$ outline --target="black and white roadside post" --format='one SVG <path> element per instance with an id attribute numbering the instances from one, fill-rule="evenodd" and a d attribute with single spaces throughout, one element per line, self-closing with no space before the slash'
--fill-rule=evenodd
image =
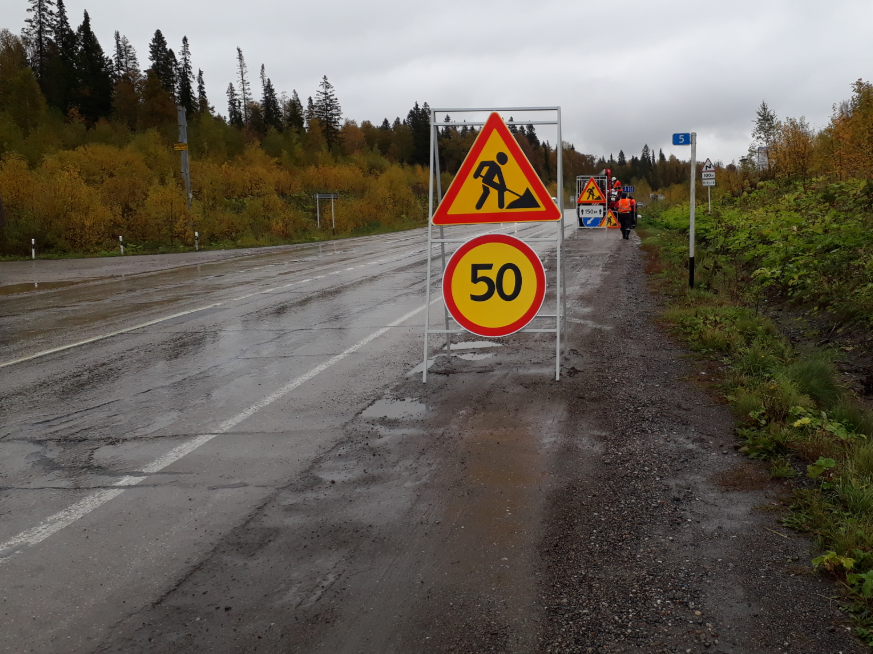
<path id="1" fill-rule="evenodd" d="M 317 207 L 317 225 L 320 230 L 320 207 L 319 200 L 331 200 L 332 229 L 332 232 L 335 236 L 335 224 L 334 201 L 339 198 L 337 193 L 315 193 L 314 197 Z"/>
<path id="2" fill-rule="evenodd" d="M 673 145 L 683 146 L 690 145 L 691 149 L 690 190 L 690 212 L 689 235 L 689 287 L 693 289 L 694 285 L 695 249 L 695 220 L 696 186 L 696 133 L 692 132 L 690 133 L 677 133 L 673 134 Z"/>
<path id="3" fill-rule="evenodd" d="M 711 214 L 711 187 L 716 186 L 716 168 L 708 157 L 702 169 L 701 175 L 702 179 L 702 186 L 707 187 L 708 201 L 708 213 Z"/>
<path id="4" fill-rule="evenodd" d="M 124 255 L 124 251 L 123 236 L 119 234 L 120 252 L 120 253 L 122 257 Z"/>
<path id="5" fill-rule="evenodd" d="M 35 260 L 35 239 L 32 238 L 31 240 L 32 246 L 32 260 Z"/>
<path id="6" fill-rule="evenodd" d="M 195 238 L 195 251 L 199 251 L 199 232 L 195 230 L 194 234 Z"/>

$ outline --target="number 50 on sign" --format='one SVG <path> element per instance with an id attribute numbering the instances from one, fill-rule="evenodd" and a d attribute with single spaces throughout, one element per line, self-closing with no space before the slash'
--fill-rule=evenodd
<path id="1" fill-rule="evenodd" d="M 443 279 L 443 294 L 446 305 L 453 318 L 465 329 L 480 336 L 491 337 L 505 336 L 520 330 L 534 318 L 542 305 L 545 294 L 545 272 L 539 257 L 527 244 L 513 237 L 499 234 L 489 234 L 474 238 L 462 245 L 450 258 Z"/>

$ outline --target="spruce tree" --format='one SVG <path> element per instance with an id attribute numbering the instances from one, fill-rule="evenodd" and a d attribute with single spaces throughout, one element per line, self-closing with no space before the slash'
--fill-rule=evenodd
<path id="1" fill-rule="evenodd" d="M 627 164 L 626 156 L 625 155 L 621 149 L 618 156 L 618 162 L 617 162 L 619 166 L 623 166 Z"/>
<path id="2" fill-rule="evenodd" d="M 93 123 L 100 119 L 110 115 L 112 108 L 112 67 L 91 27 L 89 14 L 85 10 L 83 21 L 77 31 L 77 39 L 79 46 L 77 61 L 77 83 L 76 106 L 86 121 Z"/>
<path id="3" fill-rule="evenodd" d="M 536 133 L 535 129 L 533 125 L 528 124 L 525 129 L 525 134 L 528 140 L 532 146 L 539 146 L 540 142 Z"/>
<path id="4" fill-rule="evenodd" d="M 232 83 L 230 83 L 227 88 L 228 110 L 228 124 L 240 128 L 244 126 L 242 110 L 241 111 L 240 100 Z"/>
<path id="5" fill-rule="evenodd" d="M 127 38 L 116 31 L 114 36 L 115 38 L 115 50 L 113 58 L 113 75 L 116 85 L 122 78 L 127 77 L 134 81 L 140 77 L 140 72 L 138 59 L 134 48 Z"/>
<path id="6" fill-rule="evenodd" d="M 179 105 L 184 107 L 188 116 L 192 115 L 196 109 L 194 93 L 194 78 L 189 44 L 187 36 L 183 36 L 180 54 L 180 59 L 178 67 L 177 86 L 178 91 L 177 96 Z"/>
<path id="7" fill-rule="evenodd" d="M 666 157 L 663 152 L 664 151 L 660 148 L 659 147 L 659 152 L 658 159 L 659 163 L 665 163 L 666 161 Z"/>
<path id="8" fill-rule="evenodd" d="M 386 118 L 384 118 L 382 124 L 378 128 L 385 131 L 389 131 L 391 128 L 391 126 L 386 116 Z"/>
<path id="9" fill-rule="evenodd" d="M 202 114 L 210 114 L 210 108 L 206 92 L 202 69 L 199 68 L 197 78 L 197 100 L 198 112 Z"/>
<path id="10" fill-rule="evenodd" d="M 753 140 L 760 146 L 765 147 L 770 147 L 774 141 L 777 128 L 778 128 L 778 121 L 775 112 L 771 111 L 766 102 L 764 100 L 756 111 L 755 126 L 752 133 Z"/>
<path id="11" fill-rule="evenodd" d="M 307 105 L 306 109 L 304 113 L 304 117 L 306 124 L 306 128 L 308 131 L 310 122 L 315 117 L 315 110 L 313 100 L 311 96 L 309 96 L 307 101 Z"/>
<path id="12" fill-rule="evenodd" d="M 430 110 L 426 101 L 421 108 L 416 101 L 414 107 L 409 111 L 406 122 L 409 127 L 412 134 L 413 146 L 410 163 L 418 164 L 424 166 L 428 165 L 428 159 L 430 152 Z"/>
<path id="13" fill-rule="evenodd" d="M 303 132 L 305 125 L 304 112 L 302 104 L 297 91 L 293 89 L 291 99 L 288 100 L 285 112 L 285 128 L 296 131 L 299 133 Z"/>
<path id="14" fill-rule="evenodd" d="M 510 132 L 515 136 L 517 136 L 518 132 L 519 131 L 517 126 L 515 125 L 514 118 L 511 116 L 507 122 L 507 126 Z"/>
<path id="15" fill-rule="evenodd" d="M 168 48 L 167 41 L 160 30 L 156 30 L 152 40 L 149 45 L 149 59 L 151 63 L 151 68 L 155 73 L 163 88 L 172 95 L 175 95 L 176 89 L 176 74 L 175 55 Z"/>
<path id="16" fill-rule="evenodd" d="M 22 30 L 22 34 L 31 49 L 32 55 L 30 65 L 34 71 L 41 85 L 45 83 L 53 33 L 53 25 L 55 17 L 55 4 L 53 0 L 29 0 L 29 6 L 27 12 L 31 16 L 25 20 L 26 27 Z"/>
<path id="17" fill-rule="evenodd" d="M 249 119 L 249 110 L 248 105 L 252 98 L 250 84 L 248 80 L 248 72 L 244 57 L 241 49 L 237 46 L 237 72 L 239 87 L 239 102 L 241 106 L 241 112 L 243 123 L 248 125 Z"/>
<path id="18" fill-rule="evenodd" d="M 59 109 L 66 115 L 72 105 L 77 84 L 76 73 L 78 50 L 75 33 L 70 26 L 67 16 L 63 0 L 57 0 L 56 7 L 52 22 L 51 29 L 54 38 L 49 44 L 49 53 L 46 63 L 46 69 L 45 80 L 40 80 L 48 104 Z"/>
<path id="19" fill-rule="evenodd" d="M 316 100 L 314 104 L 314 116 L 319 119 L 328 149 L 340 143 L 341 138 L 340 131 L 342 124 L 342 112 L 339 102 L 334 94 L 334 88 L 329 82 L 325 74 L 319 85 L 319 89 L 316 94 Z"/>
<path id="20" fill-rule="evenodd" d="M 263 121 L 266 129 L 274 128 L 280 132 L 282 129 L 282 112 L 273 86 L 270 79 L 266 77 L 264 65 L 262 63 L 260 74 L 262 89 L 262 100 L 261 104 L 263 113 Z"/>

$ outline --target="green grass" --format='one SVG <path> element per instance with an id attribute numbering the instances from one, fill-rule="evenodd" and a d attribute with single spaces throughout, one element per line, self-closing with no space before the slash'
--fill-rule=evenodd
<path id="1" fill-rule="evenodd" d="M 741 452 L 766 463 L 773 479 L 793 479 L 799 470 L 806 470 L 807 484 L 798 484 L 793 504 L 784 519 L 786 525 L 812 536 L 824 554 L 813 561 L 817 568 L 837 578 L 845 588 L 859 638 L 873 646 L 873 414 L 859 405 L 849 389 L 840 382 L 833 352 L 809 346 L 797 351 L 765 313 L 765 300 L 798 303 L 819 301 L 814 295 L 774 293 L 769 280 L 757 273 L 759 261 L 724 246 L 723 235 L 714 221 L 704 221 L 697 252 L 699 288 L 689 292 L 687 285 L 687 221 L 682 223 L 682 209 L 674 207 L 650 212 L 648 224 L 642 226 L 643 246 L 650 254 L 649 271 L 655 284 L 669 301 L 663 316 L 668 325 L 697 355 L 717 362 L 722 372 L 719 387 L 737 416 L 736 431 Z M 853 311 L 843 311 L 843 319 L 855 319 Z M 790 249 L 782 254 L 791 261 L 796 253 Z M 767 223 L 771 228 L 778 221 L 771 216 Z M 861 295 L 843 304 L 847 307 Z"/>

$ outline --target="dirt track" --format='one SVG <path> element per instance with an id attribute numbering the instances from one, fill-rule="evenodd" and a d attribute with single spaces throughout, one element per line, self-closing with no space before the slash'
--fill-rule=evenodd
<path id="1" fill-rule="evenodd" d="M 315 461 L 304 476 L 272 497 L 156 605 L 119 625 L 101 651 L 549 652 L 719 652 L 725 654 L 784 652 L 833 654 L 865 651 L 852 636 L 835 604 L 833 585 L 812 574 L 810 544 L 779 526 L 778 515 L 787 491 L 733 450 L 732 416 L 706 393 L 703 381 L 709 374 L 656 328 L 657 301 L 647 289 L 639 243 L 583 235 L 568 242 L 571 334 L 564 379 L 556 385 L 543 362 L 547 340 L 518 334 L 497 350 L 470 349 L 462 359 L 437 358 L 425 388 L 416 375 L 394 384 L 383 401 L 349 422 L 338 444 Z"/>

